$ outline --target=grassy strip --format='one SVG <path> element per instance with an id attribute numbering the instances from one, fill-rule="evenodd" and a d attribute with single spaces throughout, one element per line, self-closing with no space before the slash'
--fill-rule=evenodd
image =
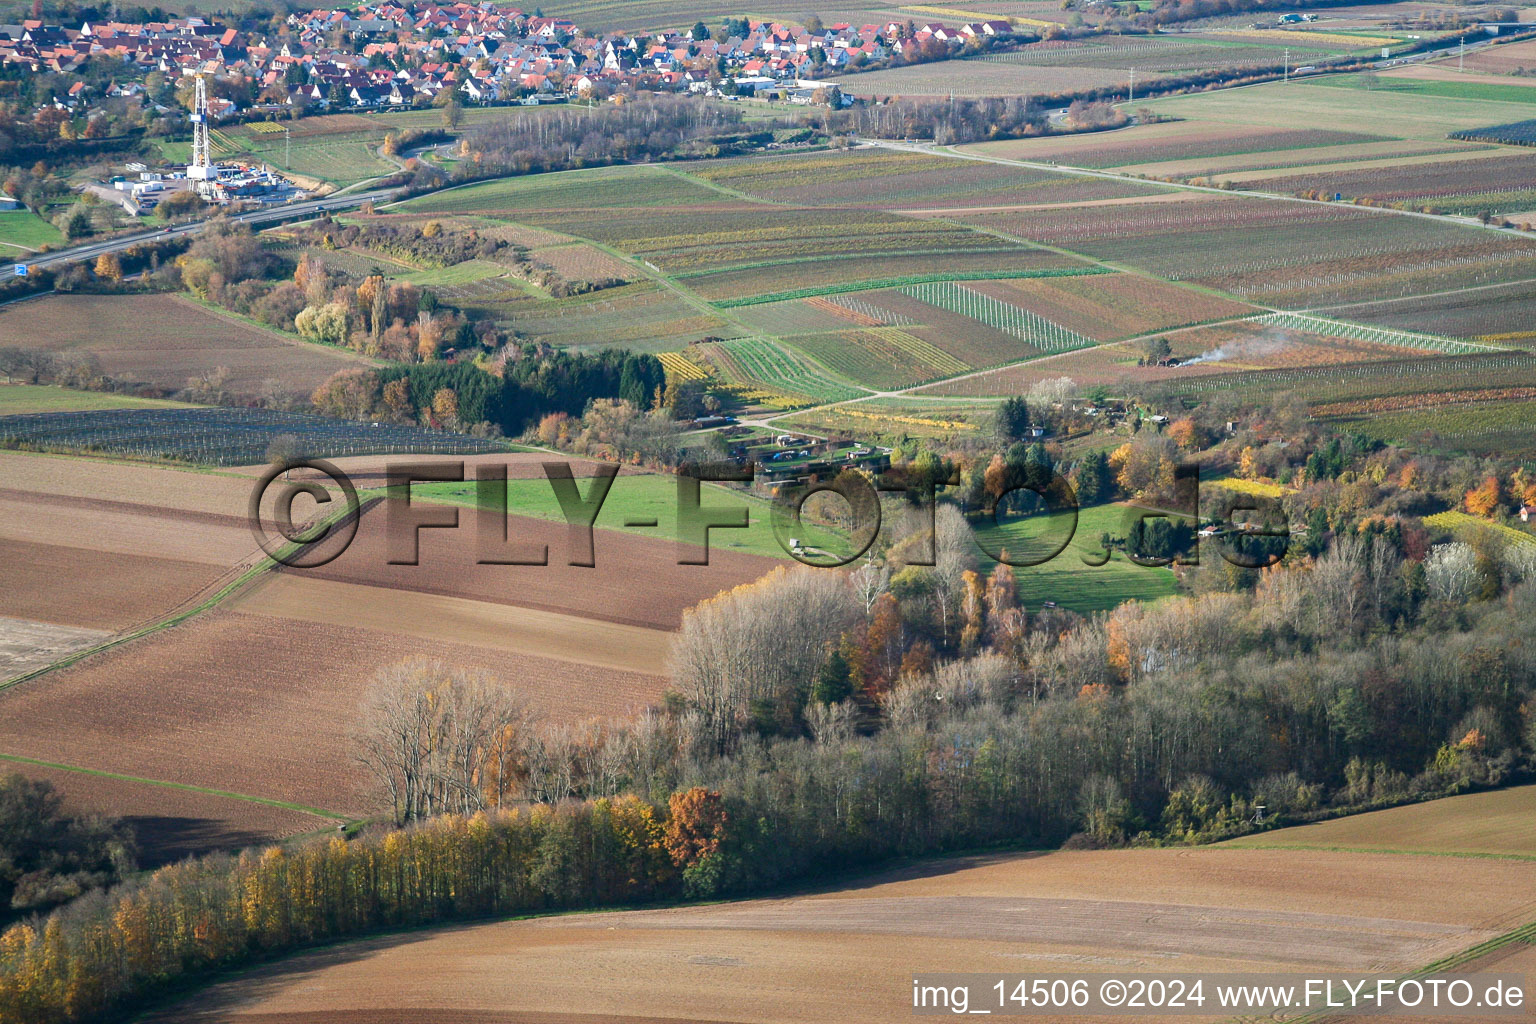
<path id="1" fill-rule="evenodd" d="M 347 815 L 295 803 L 210 788 L 141 777 L 65 764 L 51 762 L 9 754 L 0 753 L 0 761 L 15 763 L 165 788 L 198 793 L 295 811 L 340 821 L 351 820 Z"/>
<path id="2" fill-rule="evenodd" d="M 1533 922 L 1426 966 L 1418 973 L 1425 974 L 1438 972 L 1464 965 L 1513 943 L 1536 944 L 1536 922 Z"/>
<path id="3" fill-rule="evenodd" d="M 1045 278 L 1096 275 L 1110 273 L 1110 269 L 1098 266 L 1077 268 L 1058 268 L 1024 271 L 987 271 L 938 273 L 859 281 L 823 286 L 817 286 L 734 299 L 718 300 L 712 304 L 718 308 L 728 308 L 836 294 L 885 289 L 926 283 L 1010 279 Z"/>

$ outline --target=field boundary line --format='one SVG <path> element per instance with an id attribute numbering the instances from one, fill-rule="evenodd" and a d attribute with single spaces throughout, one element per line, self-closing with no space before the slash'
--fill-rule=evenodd
<path id="1" fill-rule="evenodd" d="M 313 816 L 345 822 L 357 820 L 349 816 L 301 804 L 195 785 L 148 778 L 86 767 L 53 762 L 0 752 L 0 762 L 15 763 L 107 778 L 134 783 L 197 793 L 302 812 Z"/>

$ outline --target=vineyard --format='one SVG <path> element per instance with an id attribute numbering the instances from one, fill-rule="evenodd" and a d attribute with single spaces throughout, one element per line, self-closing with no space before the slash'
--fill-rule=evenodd
<path id="1" fill-rule="evenodd" d="M 1325 336 L 1349 339 L 1368 343 L 1456 355 L 1483 352 L 1497 351 L 1496 347 L 1414 332 L 1375 327 L 1294 313 L 1273 313 L 1251 317 L 1249 321 L 1272 327 L 1302 331 Z"/>
<path id="2" fill-rule="evenodd" d="M 1528 239 L 1387 214 L 1349 205 L 1302 205 L 1238 197 L 1213 197 L 1196 201 L 1136 203 L 1112 207 L 1084 207 L 964 216 L 1019 236 L 1136 267 L 1171 281 L 1188 281 L 1273 305 L 1308 306 L 1488 285 L 1530 278 L 1536 271 L 1536 246 Z"/>
<path id="3" fill-rule="evenodd" d="M 1004 333 L 1014 336 L 1045 352 L 1063 352 L 1095 345 L 1094 340 L 1046 319 L 1030 311 L 986 295 L 972 288 L 952 282 L 937 282 L 901 288 L 903 293 L 934 306 L 974 319 Z"/>
<path id="4" fill-rule="evenodd" d="M 1366 197 L 1378 202 L 1410 207 L 1430 206 L 1450 212 L 1473 213 L 1486 209 L 1505 214 L 1536 207 L 1536 184 L 1532 180 L 1529 155 L 1484 157 L 1474 159 L 1437 161 L 1426 163 L 1405 162 L 1395 167 L 1377 166 L 1353 170 L 1322 171 L 1264 179 L 1264 190 L 1283 193 L 1339 193 L 1348 198 Z"/>
<path id="5" fill-rule="evenodd" d="M 965 372 L 970 369 L 968 365 L 900 327 L 869 326 L 864 330 L 786 337 L 786 341 L 831 369 L 864 386 L 879 389 L 892 389 Z"/>
<path id="6" fill-rule="evenodd" d="M 1269 160 L 1294 160 L 1305 164 L 1308 150 L 1317 149 L 1333 152 L 1349 146 L 1378 145 L 1391 141 L 1379 135 L 1308 128 L 1289 129 L 1195 121 L 1170 121 L 1137 126 L 1129 131 L 1059 136 L 982 143 L 967 147 L 980 153 L 1013 159 L 1045 160 L 1076 167 L 1096 168 L 1127 167 L 1184 161 L 1212 161 L 1257 154 L 1274 154 Z M 1436 149 L 1446 150 L 1454 147 L 1441 143 Z"/>
<path id="7" fill-rule="evenodd" d="M 1402 395 L 1384 395 L 1373 398 L 1316 405 L 1311 408 L 1312 415 L 1321 419 L 1352 419 L 1398 411 L 1496 401 L 1536 401 L 1536 387 L 1492 387 L 1484 389 L 1428 392 Z"/>
<path id="8" fill-rule="evenodd" d="M 656 356 L 662 364 L 667 377 L 669 381 L 683 381 L 704 379 L 708 376 L 704 370 L 681 353 L 677 352 L 663 352 Z"/>
<path id="9" fill-rule="evenodd" d="M 743 396 L 786 408 L 846 400 L 864 394 L 862 390 L 844 381 L 809 358 L 789 351 L 771 340 L 760 338 L 747 338 L 701 345 L 700 350 L 731 381 L 749 389 Z"/>
<path id="10" fill-rule="evenodd" d="M 976 291 L 1013 305 L 1024 306 L 1043 318 L 1098 341 L 1112 341 L 1161 330 L 1241 316 L 1256 312 L 1250 305 L 1135 274 L 1111 274 L 1093 277 L 1013 280 L 970 284 Z"/>
<path id="11" fill-rule="evenodd" d="M 1433 438 L 1432 444 L 1445 450 L 1497 455 L 1508 458 L 1529 458 L 1536 449 L 1536 423 L 1532 420 L 1530 399 L 1521 399 L 1511 402 L 1488 402 L 1407 410 L 1366 416 L 1352 422 L 1355 429 L 1366 435 L 1383 441 L 1399 443 L 1418 438 Z"/>
<path id="12" fill-rule="evenodd" d="M 1451 133 L 1451 137 L 1458 140 L 1477 142 L 1491 142 L 1505 145 L 1536 146 L 1536 119 Z"/>
<path id="13" fill-rule="evenodd" d="M 990 274 L 1031 274 L 1060 269 L 1080 269 L 1087 266 L 1074 258 L 1048 250 L 1032 248 L 948 248 L 941 246 L 930 249 L 872 254 L 850 252 L 800 258 L 785 256 L 675 274 L 692 290 L 709 301 L 739 301 L 769 294 L 804 293 L 832 294 L 835 289 L 861 289 L 874 287 L 866 282 L 900 280 L 931 272 L 937 263 L 959 280 Z"/>
<path id="14" fill-rule="evenodd" d="M 324 458 L 382 454 L 470 454 L 507 451 L 507 444 L 459 434 L 391 424 L 366 424 L 271 410 L 220 408 L 192 408 L 31 414 L 0 417 L 0 447 L 99 452 L 143 458 L 178 460 L 206 465 L 248 465 L 266 462 L 268 446 L 281 434 L 294 435 L 300 457 Z"/>
<path id="15" fill-rule="evenodd" d="M 1178 378 L 1164 383 L 1177 394 L 1197 395 L 1219 391 L 1258 391 L 1273 394 L 1288 391 L 1298 393 L 1311 403 L 1339 402 L 1384 396 L 1499 387 L 1536 385 L 1536 356 L 1518 351 L 1492 354 L 1365 362 L 1347 365 L 1304 367 Z"/>
<path id="16" fill-rule="evenodd" d="M 1457 531 L 1472 529 L 1492 529 L 1507 540 L 1527 544 L 1536 544 L 1536 537 L 1529 533 L 1459 511 L 1448 511 L 1424 517 L 1425 524 L 1436 528 Z"/>
<path id="17" fill-rule="evenodd" d="M 911 318 L 885 310 L 865 300 L 852 295 L 837 295 L 826 298 L 813 298 L 805 300 L 809 304 L 847 318 L 863 326 L 904 326 L 913 323 Z"/>

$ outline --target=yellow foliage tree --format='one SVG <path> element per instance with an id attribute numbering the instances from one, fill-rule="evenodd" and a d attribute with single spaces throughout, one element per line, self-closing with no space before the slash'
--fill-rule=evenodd
<path id="1" fill-rule="evenodd" d="M 101 279 L 113 282 L 122 281 L 123 271 L 118 257 L 112 253 L 104 253 L 99 256 L 94 268 L 96 276 Z"/>

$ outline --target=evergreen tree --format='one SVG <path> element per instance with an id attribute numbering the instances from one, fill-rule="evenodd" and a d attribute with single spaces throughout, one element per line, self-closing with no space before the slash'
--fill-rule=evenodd
<path id="1" fill-rule="evenodd" d="M 996 416 L 996 432 L 999 438 L 1009 443 L 1021 440 L 1027 436 L 1030 424 L 1030 417 L 1027 403 L 1023 397 L 1014 396 L 1005 400 L 998 409 Z"/>
<path id="2" fill-rule="evenodd" d="M 812 691 L 811 698 L 814 702 L 821 704 L 838 704 L 852 695 L 853 687 L 849 662 L 840 647 L 834 647 L 818 672 Z"/>

